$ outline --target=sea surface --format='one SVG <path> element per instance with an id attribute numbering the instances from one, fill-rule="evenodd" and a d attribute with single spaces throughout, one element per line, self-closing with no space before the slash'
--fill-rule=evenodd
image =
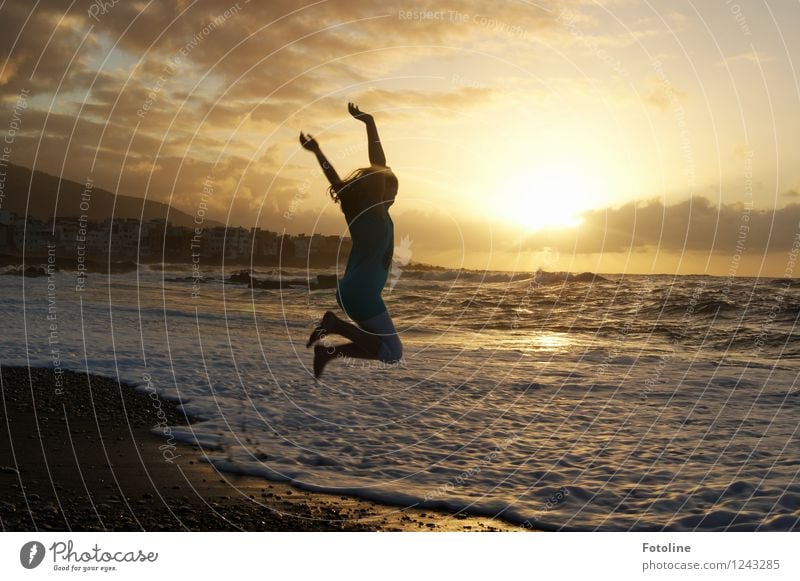
<path id="1" fill-rule="evenodd" d="M 377 363 L 333 361 L 319 383 L 311 375 L 312 353 L 303 347 L 316 319 L 327 309 L 336 309 L 333 290 L 256 290 L 222 281 L 238 268 L 202 270 L 202 282 L 193 281 L 190 265 L 141 265 L 136 271 L 112 276 L 89 273 L 84 291 L 76 292 L 74 272 L 58 272 L 48 279 L 0 275 L 0 364 L 64 368 L 120 378 L 162 399 L 179 399 L 186 411 L 201 420 L 188 427 L 153 428 L 160 435 L 202 445 L 205 460 L 221 470 L 292 482 L 300 488 L 358 496 L 392 504 L 478 513 L 546 530 L 784 530 L 800 528 L 800 340 L 800 288 L 799 281 L 691 276 L 636 276 L 571 279 L 565 274 L 396 270 L 384 295 L 406 349 L 403 364 L 390 368 Z M 256 278 L 302 280 L 333 271 L 255 269 Z"/>

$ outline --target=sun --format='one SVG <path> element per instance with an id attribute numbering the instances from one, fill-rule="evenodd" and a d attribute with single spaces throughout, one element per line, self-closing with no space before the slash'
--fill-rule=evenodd
<path id="1" fill-rule="evenodd" d="M 588 165 L 569 161 L 540 163 L 511 175 L 499 189 L 498 196 L 498 210 L 504 220 L 516 223 L 530 230 L 537 230 L 549 227 L 575 227 L 582 222 L 581 214 L 595 205 L 604 198 L 604 179 Z"/>

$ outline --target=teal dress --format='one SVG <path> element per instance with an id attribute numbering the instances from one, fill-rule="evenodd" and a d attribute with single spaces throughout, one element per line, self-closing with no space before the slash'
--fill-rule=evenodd
<path id="1" fill-rule="evenodd" d="M 357 322 L 369 319 L 386 311 L 386 307 L 381 297 L 382 292 L 388 278 L 392 260 L 394 244 L 394 232 L 393 223 L 385 206 L 381 204 L 351 218 L 346 216 L 352 241 L 352 246 L 344 274 L 338 285 L 336 296 L 338 304 L 351 319 Z"/>

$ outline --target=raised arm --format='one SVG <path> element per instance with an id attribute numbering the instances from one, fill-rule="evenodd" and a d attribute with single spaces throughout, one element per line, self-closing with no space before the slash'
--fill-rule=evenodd
<path id="1" fill-rule="evenodd" d="M 315 139 L 309 134 L 304 135 L 301 131 L 300 136 L 300 142 L 303 148 L 314 153 L 327 179 L 332 186 L 337 187 L 341 184 L 341 179 L 336 171 L 324 155 Z"/>
<path id="2" fill-rule="evenodd" d="M 373 165 L 386 167 L 386 158 L 380 140 L 374 118 L 369 114 L 361 112 L 357 106 L 353 103 L 348 103 L 348 110 L 352 116 L 366 125 L 368 142 L 369 161 Z"/>

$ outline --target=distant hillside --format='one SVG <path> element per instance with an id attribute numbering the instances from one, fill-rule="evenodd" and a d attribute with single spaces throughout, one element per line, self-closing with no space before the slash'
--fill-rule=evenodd
<path id="1" fill-rule="evenodd" d="M 5 168 L 7 172 L 2 209 L 22 216 L 26 215 L 26 202 L 28 205 L 28 215 L 43 221 L 51 219 L 58 198 L 57 217 L 78 216 L 85 213 L 90 220 L 101 220 L 111 217 L 113 209 L 115 219 L 128 218 L 139 219 L 141 215 L 144 220 L 168 218 L 174 225 L 191 227 L 195 226 L 193 217 L 166 204 L 129 195 L 116 195 L 100 188 L 95 184 L 91 191 L 91 200 L 87 211 L 81 211 L 81 197 L 84 193 L 86 185 L 38 171 L 33 171 L 33 179 L 31 183 L 31 170 L 24 167 L 10 164 Z M 217 222 L 206 220 L 203 226 L 210 227 L 223 225 Z M 27 201 L 30 186 L 30 202 Z M 114 208 L 114 197 L 117 203 Z"/>

